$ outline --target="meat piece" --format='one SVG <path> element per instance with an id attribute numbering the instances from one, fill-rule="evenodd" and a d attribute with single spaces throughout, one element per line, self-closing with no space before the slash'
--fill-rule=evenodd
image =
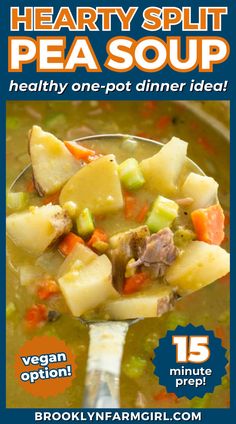
<path id="1" fill-rule="evenodd" d="M 173 295 L 171 298 L 167 296 L 160 300 L 157 305 L 157 316 L 159 317 L 166 313 L 167 312 L 173 309 L 173 306 L 175 302 L 176 298 L 176 296 L 174 292 Z"/>
<path id="2" fill-rule="evenodd" d="M 146 244 L 143 250 L 142 254 L 137 261 L 132 264 L 133 267 L 142 266 L 149 267 L 153 278 L 163 277 L 168 266 L 175 260 L 179 250 L 175 246 L 173 240 L 173 232 L 168 228 L 164 228 L 157 233 L 152 235 L 146 239 Z"/>
<path id="3" fill-rule="evenodd" d="M 118 291 L 122 291 L 125 275 L 126 267 L 129 260 L 133 258 L 137 261 L 142 254 L 145 248 L 146 244 L 146 240 L 150 235 L 149 228 L 145 225 L 139 227 L 113 236 L 110 240 L 111 249 L 108 253 L 112 263 L 113 277 L 113 283 L 115 287 Z"/>
<path id="4" fill-rule="evenodd" d="M 125 250 L 126 254 L 132 258 L 138 259 L 141 252 L 146 243 L 146 238 L 151 235 L 147 226 L 148 225 L 145 225 L 123 232 L 116 234 L 110 238 L 110 244 L 113 249 Z"/>
<path id="5" fill-rule="evenodd" d="M 178 205 L 182 207 L 186 207 L 191 206 L 191 205 L 193 202 L 193 198 L 189 197 L 184 197 L 186 198 L 175 199 L 175 201 Z"/>
<path id="6" fill-rule="evenodd" d="M 109 253 L 112 264 L 113 274 L 113 284 L 118 291 L 122 292 L 127 264 L 131 259 L 135 259 L 135 262 L 129 264 L 129 268 L 136 268 L 140 266 L 148 267 L 152 278 L 156 279 L 164 276 L 167 268 L 176 258 L 178 251 L 173 242 L 173 233 L 169 228 L 165 228 L 154 234 L 150 235 L 148 228 L 144 225 L 135 229 L 130 230 L 126 232 L 117 234 L 110 239 L 110 243 L 112 248 Z"/>

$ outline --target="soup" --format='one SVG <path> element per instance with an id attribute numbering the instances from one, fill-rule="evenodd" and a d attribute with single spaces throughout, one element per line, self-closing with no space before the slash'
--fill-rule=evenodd
<path id="1" fill-rule="evenodd" d="M 26 154 L 26 133 L 36 120 L 46 129 L 55 132 L 61 138 L 71 139 L 83 135 L 102 132 L 106 133 L 115 132 L 131 133 L 141 135 L 135 118 L 138 112 L 135 107 L 140 109 L 139 113 L 143 116 L 142 131 L 146 130 L 149 137 L 148 131 L 155 126 L 159 133 L 158 138 L 165 142 L 166 138 L 175 134 L 189 141 L 188 131 L 191 136 L 190 147 L 192 152 L 191 157 L 202 166 L 203 170 L 214 177 L 215 171 L 221 188 L 228 187 L 227 163 L 228 157 L 224 152 L 222 159 L 226 163 L 221 169 L 222 180 L 218 177 L 217 157 L 223 148 L 221 139 L 200 121 L 196 123 L 193 116 L 185 110 L 167 102 L 141 102 L 137 103 L 107 102 L 90 102 L 76 103 L 54 102 L 50 104 L 29 102 L 25 105 L 21 103 L 9 103 L 8 123 L 9 137 L 8 141 L 9 155 L 16 155 L 16 148 L 20 148 L 19 159 L 16 163 L 14 171 L 8 181 L 12 180 L 22 168 L 22 165 L 28 161 Z M 228 325 L 227 300 L 223 293 L 227 291 L 228 283 L 226 279 L 204 289 L 204 293 L 196 293 L 178 303 L 176 309 L 160 318 L 141 322 L 130 328 L 122 364 L 121 387 L 121 406 L 126 407 L 157 407 L 161 406 L 172 407 L 176 404 L 180 407 L 194 406 L 197 400 L 190 401 L 183 399 L 178 400 L 164 393 L 153 374 L 151 359 L 153 348 L 168 328 L 172 328 L 179 324 L 202 324 L 217 331 L 224 339 L 224 343 L 228 343 L 227 332 Z M 68 391 L 54 399 L 47 399 L 47 408 L 51 406 L 77 407 L 81 406 L 87 348 L 87 330 L 69 315 L 63 299 L 53 297 L 48 300 L 48 306 L 53 310 L 59 310 L 61 314 L 60 319 L 46 323 L 40 328 L 34 329 L 33 334 L 55 334 L 64 339 L 77 354 L 78 360 L 79 377 Z M 32 333 L 26 330 L 24 324 L 25 313 L 35 301 L 35 293 L 27 290 L 19 284 L 19 274 L 13 271 L 26 261 L 25 254 L 9 241 L 8 250 L 8 276 L 11 286 L 8 283 L 9 300 L 16 310 L 9 317 L 8 322 L 12 356 L 27 337 L 32 337 Z M 110 221 L 100 216 L 97 224 L 110 235 L 138 225 L 118 211 Z M 129 148 L 133 149 L 132 143 L 120 144 L 107 142 L 100 142 L 98 152 L 107 155 L 113 152 L 119 164 L 130 156 Z M 224 384 L 216 389 L 214 395 L 208 395 L 202 400 L 198 400 L 199 405 L 204 402 L 204 406 L 219 406 L 224 402 L 223 406 L 227 406 L 227 391 L 228 379 L 224 377 Z M 143 145 L 140 141 L 132 154 L 139 161 L 149 157 L 156 153 L 156 145 Z M 14 383 L 14 378 L 9 374 L 8 385 L 10 393 L 18 392 L 17 403 L 12 404 L 13 395 L 8 396 L 9 406 L 25 406 L 25 395 Z M 227 190 L 220 191 L 220 199 L 225 211 L 227 207 Z M 150 203 L 155 199 L 149 192 L 142 193 L 142 188 L 139 195 L 142 199 Z M 45 407 L 44 402 L 39 399 L 32 398 L 29 406 Z M 127 120 L 131 119 L 129 131 L 126 126 L 127 106 L 135 108 Z M 18 139 L 23 127 L 25 132 L 22 138 L 22 145 L 14 143 L 14 132 Z M 33 191 L 30 195 L 30 204 L 41 202 Z M 97 149 L 98 143 L 93 144 L 88 142 L 87 146 L 92 149 Z M 77 116 L 80 116 L 80 126 L 76 129 Z M 111 120 L 110 127 L 106 124 L 108 113 Z M 191 133 L 195 124 L 196 131 L 195 138 Z M 203 158 L 202 151 L 203 145 L 206 151 Z M 27 256 L 27 264 L 31 265 L 30 260 Z M 24 119 L 20 118 L 24 109 Z M 183 136 L 183 126 L 185 126 L 185 136 Z M 187 125 L 191 120 L 191 129 Z M 203 131 L 205 138 L 200 137 Z M 211 145 L 211 137 L 215 138 Z M 63 107 L 67 112 L 63 114 Z M 8 366 L 12 363 L 9 359 Z M 186 121 L 182 123 L 184 116 Z M 214 148 L 216 156 L 213 155 Z M 192 307 L 196 305 L 196 310 Z"/>

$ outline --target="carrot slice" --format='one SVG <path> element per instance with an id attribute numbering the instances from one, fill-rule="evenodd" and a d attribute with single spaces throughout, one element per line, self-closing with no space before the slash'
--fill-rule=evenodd
<path id="1" fill-rule="evenodd" d="M 131 294 L 136 292 L 140 290 L 146 281 L 147 281 L 148 277 L 147 273 L 141 272 L 139 273 L 137 273 L 130 277 L 125 279 L 123 290 L 123 294 Z"/>
<path id="2" fill-rule="evenodd" d="M 64 141 L 64 143 L 67 148 L 76 159 L 81 159 L 86 160 L 90 157 L 88 156 L 93 156 L 97 153 L 94 150 L 87 148 L 81 145 L 76 142 L 70 141 Z"/>
<path id="3" fill-rule="evenodd" d="M 145 219 L 147 215 L 149 208 L 148 202 L 147 204 L 146 202 L 140 210 L 136 217 L 136 221 L 139 223 L 142 223 Z"/>
<path id="4" fill-rule="evenodd" d="M 200 209 L 196 210 L 191 213 L 191 217 L 196 234 L 198 240 L 206 242 L 210 244 L 220 245 L 223 240 L 225 236 L 224 229 L 224 214 L 222 209 L 220 205 L 216 204 L 205 209 Z"/>
<path id="5" fill-rule="evenodd" d="M 57 192 L 43 198 L 42 202 L 45 206 L 46 205 L 50 203 L 54 204 L 58 204 L 59 200 L 60 191 Z"/>
<path id="6" fill-rule="evenodd" d="M 78 243 L 85 244 L 84 240 L 82 238 L 71 232 L 69 232 L 63 239 L 60 243 L 58 247 L 61 253 L 65 256 L 69 255 L 69 253 L 73 250 L 74 246 Z"/>
<path id="7" fill-rule="evenodd" d="M 54 295 L 60 292 L 59 288 L 57 284 L 54 280 L 50 279 L 46 279 L 42 281 L 41 280 L 37 293 L 39 299 L 43 300 L 47 299 L 53 295 Z"/>
<path id="8" fill-rule="evenodd" d="M 165 389 L 162 390 L 158 393 L 154 395 L 154 399 L 158 401 L 166 400 L 171 401 L 177 402 L 178 400 L 177 396 L 173 393 L 167 393 Z"/>
<path id="9" fill-rule="evenodd" d="M 100 241 L 107 243 L 108 241 L 108 237 L 106 233 L 102 230 L 98 228 L 96 228 L 93 233 L 90 239 L 88 240 L 87 245 L 87 246 L 91 248 L 96 243 Z"/>
<path id="10" fill-rule="evenodd" d="M 28 329 L 32 329 L 35 328 L 47 320 L 47 309 L 45 305 L 43 304 L 34 304 L 33 306 L 26 311 L 25 319 L 26 325 Z"/>
<path id="11" fill-rule="evenodd" d="M 29 193 L 33 193 L 35 190 L 34 181 L 32 179 L 27 183 L 26 187 L 26 191 Z"/>
<path id="12" fill-rule="evenodd" d="M 129 193 L 125 191 L 124 196 L 124 214 L 126 219 L 131 219 L 135 218 L 135 215 L 137 203 L 137 199 Z"/>

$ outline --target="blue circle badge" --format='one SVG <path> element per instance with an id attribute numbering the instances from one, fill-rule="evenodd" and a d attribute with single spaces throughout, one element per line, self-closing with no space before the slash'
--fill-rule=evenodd
<path id="1" fill-rule="evenodd" d="M 196 396 L 201 398 L 207 393 L 212 393 L 215 387 L 221 384 L 221 379 L 226 373 L 225 369 L 227 362 L 225 355 L 226 349 L 222 347 L 221 340 L 214 335 L 213 331 L 208 331 L 202 326 L 196 327 L 190 324 L 185 327 L 179 326 L 174 330 L 167 332 L 166 336 L 159 341 L 159 346 L 154 350 L 155 354 L 153 361 L 155 368 L 154 372 L 159 378 L 160 384 L 166 387 L 167 392 L 174 393 L 179 397 L 186 396 L 189 400 Z"/>

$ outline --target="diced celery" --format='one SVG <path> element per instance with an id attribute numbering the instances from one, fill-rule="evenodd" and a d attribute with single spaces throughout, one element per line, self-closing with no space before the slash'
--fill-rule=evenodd
<path id="1" fill-rule="evenodd" d="M 129 158 L 120 164 L 118 169 L 121 182 L 127 189 L 132 190 L 142 187 L 145 182 L 145 181 L 138 163 L 136 159 L 132 158 Z"/>
<path id="2" fill-rule="evenodd" d="M 175 231 L 174 236 L 174 244 L 178 247 L 182 248 L 186 246 L 190 241 L 195 240 L 196 236 L 196 234 L 191 230 L 183 228 L 179 228 L 179 229 Z"/>
<path id="3" fill-rule="evenodd" d="M 14 303 L 13 302 L 9 302 L 6 307 L 6 318 L 9 319 L 11 318 L 16 311 L 16 307 Z"/>
<path id="4" fill-rule="evenodd" d="M 82 210 L 76 221 L 77 229 L 78 234 L 83 237 L 86 237 L 93 233 L 95 226 L 94 228 L 94 224 L 91 212 L 90 211 L 88 208 L 86 208 Z"/>
<path id="5" fill-rule="evenodd" d="M 147 365 L 147 361 L 144 359 L 138 356 L 131 356 L 123 365 L 122 369 L 125 375 L 130 378 L 133 379 L 140 378 L 143 374 L 145 370 Z"/>
<path id="6" fill-rule="evenodd" d="M 170 227 L 175 218 L 177 217 L 178 213 L 178 204 L 174 201 L 166 198 L 160 195 L 157 198 L 154 203 L 151 211 L 146 222 L 146 223 L 148 227 L 151 232 L 156 232 L 166 227 Z"/>
<path id="7" fill-rule="evenodd" d="M 17 211 L 25 209 L 28 206 L 29 202 L 29 194 L 25 192 L 8 192 L 7 195 L 7 207 L 10 209 Z"/>

